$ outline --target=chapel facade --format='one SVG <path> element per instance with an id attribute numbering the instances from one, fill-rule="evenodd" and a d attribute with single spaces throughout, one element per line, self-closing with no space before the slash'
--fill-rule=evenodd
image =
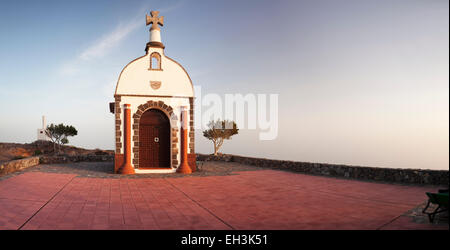
<path id="1" fill-rule="evenodd" d="M 150 39 L 145 48 L 145 55 L 134 60 L 124 67 L 119 76 L 114 95 L 115 102 L 110 103 L 110 110 L 115 116 L 115 155 L 114 172 L 121 174 L 156 173 L 190 173 L 196 170 L 194 134 L 194 90 L 192 82 L 186 70 L 177 62 L 164 54 L 165 47 L 161 40 L 161 32 L 159 26 L 163 26 L 163 18 L 158 11 L 151 11 L 151 16 L 146 15 L 146 25 L 151 25 L 150 32 Z"/>

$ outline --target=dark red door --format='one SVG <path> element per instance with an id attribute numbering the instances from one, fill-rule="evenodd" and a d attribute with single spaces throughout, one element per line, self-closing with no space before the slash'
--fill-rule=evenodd
<path id="1" fill-rule="evenodd" d="M 166 115 L 161 111 L 154 109 L 152 109 L 147 111 L 141 116 L 139 130 L 139 168 L 170 168 L 170 124 Z"/>

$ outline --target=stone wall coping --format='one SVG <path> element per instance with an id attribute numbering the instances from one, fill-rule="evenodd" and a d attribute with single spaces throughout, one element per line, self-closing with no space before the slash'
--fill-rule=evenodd
<path id="1" fill-rule="evenodd" d="M 39 160 L 40 164 L 57 164 L 62 163 L 81 162 L 106 162 L 110 161 L 113 162 L 114 160 L 114 155 L 82 155 L 68 156 L 65 155 L 61 156 L 41 156 Z"/>
<path id="2" fill-rule="evenodd" d="M 26 158 L 13 160 L 1 163 L 0 164 L 0 175 L 2 175 L 12 173 L 20 170 L 38 165 L 39 165 L 39 157 L 37 156 L 31 156 L 33 157 L 28 157 Z"/>
<path id="3" fill-rule="evenodd" d="M 449 185 L 449 170 L 416 169 L 408 168 L 408 169 L 377 167 L 356 166 L 352 165 L 336 164 L 292 161 L 250 157 L 235 155 L 227 155 L 227 154 L 215 156 L 202 154 L 197 154 L 197 160 L 204 160 L 208 157 L 212 160 L 216 161 L 235 162 L 265 168 L 280 170 L 285 170 L 289 171 L 315 175 L 335 177 L 340 177 L 349 179 L 368 180 L 384 182 L 433 185 Z"/>

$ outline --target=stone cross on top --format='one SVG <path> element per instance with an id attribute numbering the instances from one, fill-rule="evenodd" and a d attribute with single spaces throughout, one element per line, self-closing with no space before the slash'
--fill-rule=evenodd
<path id="1" fill-rule="evenodd" d="M 150 12 L 151 16 L 146 15 L 146 25 L 152 24 L 152 28 L 151 26 L 150 30 L 155 30 L 153 29 L 160 30 L 158 24 L 162 26 L 163 26 L 163 22 L 164 16 L 158 17 L 159 13 L 159 11 L 152 11 Z"/>

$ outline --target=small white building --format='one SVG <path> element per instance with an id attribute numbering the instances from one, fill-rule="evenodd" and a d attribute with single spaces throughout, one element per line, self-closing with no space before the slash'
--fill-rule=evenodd
<path id="1" fill-rule="evenodd" d="M 41 129 L 37 129 L 37 140 L 48 141 L 50 141 L 50 138 L 46 135 L 45 131 L 47 126 L 46 124 L 46 120 L 45 116 L 42 116 L 42 127 Z"/>
<path id="2" fill-rule="evenodd" d="M 192 82 L 187 72 L 179 63 L 165 55 L 159 25 L 163 26 L 163 17 L 158 17 L 159 11 L 151 11 L 151 16 L 146 16 L 146 25 L 152 24 L 150 31 L 150 41 L 146 45 L 145 50 L 146 54 L 130 62 L 121 72 L 115 90 L 115 102 L 110 104 L 110 109 L 115 115 L 115 173 L 124 173 L 123 166 L 129 157 L 132 171 L 124 171 L 128 174 L 137 173 L 161 173 L 182 172 L 179 167 L 184 160 L 188 161 L 191 170 L 195 172 L 194 123 L 194 92 Z M 186 149 L 187 159 L 182 158 L 184 145 Z M 130 140 L 129 153 L 127 157 L 127 140 Z M 127 121 L 127 111 L 130 115 L 130 121 Z M 182 127 L 181 117 L 184 122 Z"/>

